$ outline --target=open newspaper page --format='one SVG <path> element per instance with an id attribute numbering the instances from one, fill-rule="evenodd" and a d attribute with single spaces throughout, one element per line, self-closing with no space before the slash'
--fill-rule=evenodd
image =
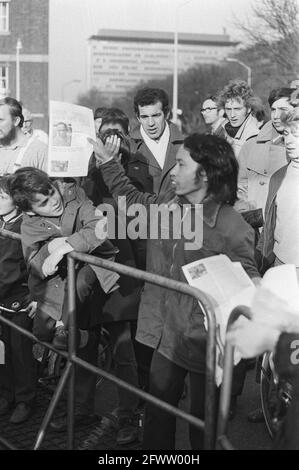
<path id="1" fill-rule="evenodd" d="M 49 143 L 48 174 L 52 177 L 75 177 L 86 176 L 88 172 L 88 163 L 93 150 L 91 144 L 87 141 L 87 137 L 96 140 L 93 116 L 92 110 L 85 107 L 63 102 L 54 101 L 50 101 Z"/>
<path id="2" fill-rule="evenodd" d="M 225 255 L 218 255 L 196 261 L 182 267 L 185 276 L 189 284 L 199 289 L 210 297 L 215 313 L 217 325 L 216 332 L 216 341 L 217 345 L 216 356 L 216 384 L 219 386 L 222 381 L 223 369 L 223 361 L 225 338 L 227 322 L 231 312 L 236 306 L 241 305 L 250 306 L 255 291 L 255 287 L 251 280 L 240 264 L 231 262 L 229 258 Z M 242 357 L 235 351 L 234 362 L 236 365 Z M 205 326 L 207 330 L 207 320 L 205 317 Z"/>

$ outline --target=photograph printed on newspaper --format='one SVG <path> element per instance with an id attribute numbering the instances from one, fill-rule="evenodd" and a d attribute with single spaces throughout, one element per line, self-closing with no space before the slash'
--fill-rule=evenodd
<path id="1" fill-rule="evenodd" d="M 93 150 L 91 145 L 86 138 L 96 139 L 92 109 L 68 103 L 55 101 L 50 101 L 49 112 L 50 119 L 49 126 L 49 143 L 48 174 L 52 177 L 75 177 L 86 176 L 88 172 L 88 163 Z"/>

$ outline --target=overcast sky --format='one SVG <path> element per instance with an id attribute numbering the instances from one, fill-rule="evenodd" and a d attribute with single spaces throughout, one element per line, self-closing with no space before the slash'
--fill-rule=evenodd
<path id="1" fill-rule="evenodd" d="M 223 33 L 224 27 L 234 40 L 239 37 L 239 33 L 233 26 L 234 16 L 241 19 L 250 15 L 252 1 L 247 0 L 93 0 L 50 0 L 50 99 L 61 99 L 63 91 L 66 99 L 70 101 L 74 100 L 78 92 L 85 91 L 86 79 L 86 61 L 87 39 L 92 35 L 97 33 L 99 29 L 104 28 L 156 31 L 173 31 L 175 23 L 175 12 L 178 7 L 178 30 L 182 32 L 208 33 L 215 34 Z M 72 80 L 81 80 L 81 83 L 67 83 Z"/>

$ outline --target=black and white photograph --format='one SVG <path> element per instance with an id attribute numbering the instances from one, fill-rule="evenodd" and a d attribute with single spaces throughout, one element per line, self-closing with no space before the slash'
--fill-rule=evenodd
<path id="1" fill-rule="evenodd" d="M 206 456 L 223 456 L 217 450 L 242 450 L 252 456 L 259 451 L 299 450 L 299 0 L 0 0 L 0 450 L 26 450 L 22 464 L 32 465 L 33 450 L 45 450 L 50 457 L 60 450 L 88 450 L 95 465 L 131 466 L 143 464 L 204 465 Z M 240 453 L 225 453 L 234 461 Z M 221 351 L 216 336 L 221 334 Z"/>

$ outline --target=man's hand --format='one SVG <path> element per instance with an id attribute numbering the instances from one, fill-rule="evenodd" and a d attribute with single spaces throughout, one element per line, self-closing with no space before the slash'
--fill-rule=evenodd
<path id="1" fill-rule="evenodd" d="M 104 144 L 101 139 L 98 138 L 95 142 L 92 139 L 88 138 L 89 143 L 93 145 L 94 152 L 97 164 L 101 164 L 104 163 L 112 158 L 118 157 L 119 153 L 120 145 L 120 139 L 117 135 L 109 136 Z"/>
<path id="2" fill-rule="evenodd" d="M 73 251 L 73 247 L 68 243 L 64 241 L 64 244 L 60 246 L 47 257 L 44 262 L 42 267 L 42 271 L 45 277 L 51 276 L 51 275 L 55 274 L 58 269 L 58 265 L 59 263 L 63 258 L 65 254 L 70 252 Z"/>
<path id="3" fill-rule="evenodd" d="M 30 302 L 28 306 L 27 306 L 25 310 L 28 312 L 28 317 L 32 319 L 35 317 L 37 310 L 37 302 L 35 301 L 31 301 L 33 302 Z"/>

